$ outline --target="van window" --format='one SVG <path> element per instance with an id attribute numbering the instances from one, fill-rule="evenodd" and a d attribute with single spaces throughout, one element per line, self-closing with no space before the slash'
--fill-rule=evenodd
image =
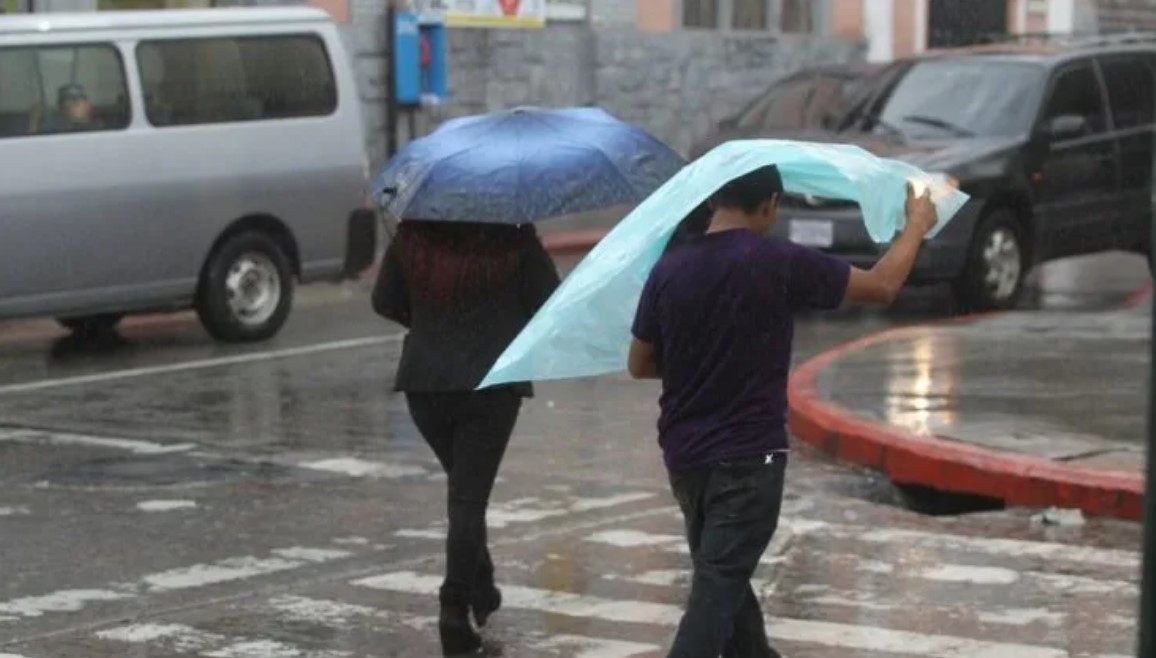
<path id="1" fill-rule="evenodd" d="M 329 115 L 336 110 L 337 98 L 332 68 L 323 42 L 314 35 L 170 40 L 141 42 L 137 49 L 148 120 L 156 127 L 281 119 Z"/>
<path id="2" fill-rule="evenodd" d="M 1152 70 L 1146 62 L 1138 59 L 1113 59 L 1102 62 L 1102 71 L 1108 92 L 1109 100 L 1116 129 L 1125 129 L 1149 125 L 1156 122 L 1156 83 Z"/>
<path id="3" fill-rule="evenodd" d="M 0 48 L 0 138 L 73 132 L 119 130 L 128 126 L 131 116 L 124 68 L 119 52 L 110 44 L 74 45 L 41 47 Z"/>

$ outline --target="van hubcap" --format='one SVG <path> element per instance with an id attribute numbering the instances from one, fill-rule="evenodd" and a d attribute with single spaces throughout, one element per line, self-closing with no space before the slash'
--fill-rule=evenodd
<path id="1" fill-rule="evenodd" d="M 226 281 L 226 290 L 228 305 L 235 318 L 244 326 L 256 326 L 267 322 L 275 312 L 279 304 L 281 296 L 281 282 L 279 272 L 271 259 L 260 253 L 248 253 L 240 257 L 230 269 Z"/>
<path id="2" fill-rule="evenodd" d="M 1005 228 L 997 228 L 989 236 L 983 250 L 983 258 L 985 269 L 985 284 L 994 299 L 1002 301 L 1009 298 L 1016 292 L 1021 277 L 1022 267 L 1022 256 L 1017 238 L 1013 232 Z"/>

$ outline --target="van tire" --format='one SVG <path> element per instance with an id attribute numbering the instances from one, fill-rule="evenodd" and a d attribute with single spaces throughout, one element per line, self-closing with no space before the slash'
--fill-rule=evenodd
<path id="1" fill-rule="evenodd" d="M 278 333 L 285 323 L 291 310 L 295 283 L 292 266 L 285 249 L 274 237 L 260 231 L 248 231 L 226 238 L 211 254 L 204 268 L 198 288 L 195 305 L 199 319 L 208 333 L 217 340 L 230 343 L 242 343 L 266 340 Z"/>
<path id="2" fill-rule="evenodd" d="M 113 331 L 125 315 L 118 313 L 108 313 L 95 315 L 58 318 L 57 322 L 63 327 L 79 337 L 88 337 L 102 335 Z"/>
<path id="3" fill-rule="evenodd" d="M 969 250 L 964 270 L 955 283 L 955 293 L 963 313 L 1009 310 L 1016 307 L 1024 293 L 1024 282 L 1031 265 L 1023 228 L 1013 212 L 1005 208 L 998 208 L 986 214 L 977 225 Z"/>

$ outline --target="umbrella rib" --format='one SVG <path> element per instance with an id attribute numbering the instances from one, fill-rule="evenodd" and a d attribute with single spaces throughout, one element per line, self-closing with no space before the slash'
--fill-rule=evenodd
<path id="1" fill-rule="evenodd" d="M 584 144 L 579 142 L 572 141 L 565 132 L 547 122 L 541 122 L 562 136 L 562 141 L 583 148 L 590 148 L 609 164 L 619 175 L 624 184 L 629 188 L 628 191 L 631 197 L 635 197 L 635 191 L 634 186 L 629 183 L 629 178 L 618 164 L 597 145 Z M 624 123 L 623 126 L 630 126 Z"/>

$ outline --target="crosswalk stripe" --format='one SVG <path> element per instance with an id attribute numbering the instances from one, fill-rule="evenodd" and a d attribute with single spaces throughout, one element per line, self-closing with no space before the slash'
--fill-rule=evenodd
<path id="1" fill-rule="evenodd" d="M 870 626 L 861 626 L 801 619 L 773 618 L 768 621 L 768 635 L 777 640 L 836 648 L 932 658 L 1070 658 L 1066 650 L 1025 644 L 995 642 L 944 635 L 917 633 Z M 683 611 L 677 606 L 639 601 L 613 599 L 520 586 L 504 586 L 504 605 L 511 608 L 621 623 L 651 624 L 670 627 L 677 624 Z M 440 577 L 401 570 L 358 580 L 351 583 L 357 586 L 414 595 L 431 595 L 441 583 Z"/>
<path id="2" fill-rule="evenodd" d="M 1105 566 L 1133 570 L 1140 566 L 1140 554 L 1136 551 L 1097 548 L 1059 543 L 1012 539 L 980 537 L 904 529 L 883 529 L 832 523 L 816 520 L 784 519 L 780 523 L 780 528 L 789 527 L 799 536 L 812 535 L 871 543 L 908 546 L 915 545 L 927 548 L 972 552 L 1002 557 L 1022 558 L 1026 557 L 1050 560 L 1061 560 L 1083 565 Z"/>
<path id="3" fill-rule="evenodd" d="M 272 550 L 268 557 L 246 556 L 231 557 L 214 562 L 181 567 L 142 576 L 136 581 L 109 584 L 101 588 L 61 590 L 42 595 L 27 596 L 0 602 L 0 623 L 13 622 L 23 618 L 34 618 L 53 613 L 70 613 L 82 611 L 90 604 L 128 600 L 150 593 L 161 593 L 198 588 L 223 583 L 245 580 L 339 560 L 353 556 L 351 551 L 326 548 L 289 547 Z"/>
<path id="4" fill-rule="evenodd" d="M 143 623 L 128 625 L 97 632 L 96 637 L 105 641 L 168 647 L 177 652 L 190 653 L 207 658 L 345 658 L 354 654 L 345 651 L 309 650 L 282 640 L 235 637 L 205 631 L 183 624 L 157 624 Z M 267 605 L 283 620 L 317 625 L 336 630 L 345 630 L 362 619 L 382 620 L 428 635 L 432 644 L 438 618 L 331 600 L 287 595 L 268 600 Z M 589 637 L 573 634 L 555 634 L 541 637 L 533 633 L 519 641 L 519 646 L 541 656 L 550 651 L 563 658 L 634 658 L 660 650 L 658 645 L 625 640 Z"/>

